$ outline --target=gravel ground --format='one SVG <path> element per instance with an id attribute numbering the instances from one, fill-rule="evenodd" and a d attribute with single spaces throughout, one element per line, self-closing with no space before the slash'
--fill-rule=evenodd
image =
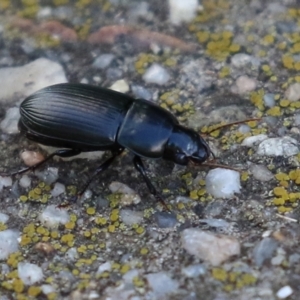
<path id="1" fill-rule="evenodd" d="M 81 188 L 100 162 L 102 154 L 67 161 L 53 160 L 34 172 L 16 176 L 0 176 L 0 299 L 207 299 L 219 300 L 236 299 L 300 299 L 299 205 L 300 195 L 300 130 L 300 6 L 297 0 L 268 1 L 248 0 L 207 0 L 198 5 L 196 1 L 184 1 L 178 14 L 176 0 L 163 5 L 157 0 L 142 1 L 102 0 L 93 1 L 49 0 L 0 0 L 0 171 L 11 172 L 43 159 L 49 150 L 29 141 L 18 133 L 19 105 L 25 97 L 48 85 L 65 82 L 92 84 L 114 89 L 135 97 L 153 101 L 172 112 L 182 124 L 199 131 L 208 142 L 217 158 L 216 163 L 238 170 L 215 174 L 206 166 L 179 166 L 167 161 L 144 160 L 152 182 L 162 194 L 170 210 L 166 211 L 151 195 L 132 163 L 132 153 L 126 152 L 106 172 L 95 179 L 78 202 L 58 207 Z M 246 123 L 214 130 L 218 125 L 252 118 Z"/>

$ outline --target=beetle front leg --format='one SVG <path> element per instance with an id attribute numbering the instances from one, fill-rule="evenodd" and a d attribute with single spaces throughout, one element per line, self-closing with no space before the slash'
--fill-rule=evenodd
<path id="1" fill-rule="evenodd" d="M 161 196 L 157 191 L 155 187 L 154 187 L 146 173 L 146 171 L 143 163 L 140 157 L 139 156 L 135 156 L 133 160 L 134 165 L 135 167 L 139 172 L 142 176 L 147 185 L 148 188 L 150 192 L 156 199 L 156 200 L 160 202 L 167 211 L 169 211 L 169 209 Z"/>
<path id="2" fill-rule="evenodd" d="M 64 157 L 70 157 L 75 156 L 81 153 L 81 151 L 77 149 L 61 149 L 54 152 L 45 158 L 45 159 L 38 163 L 32 166 L 27 167 L 21 170 L 17 171 L 13 173 L 2 175 L 3 176 L 13 176 L 24 173 L 31 170 L 31 171 L 36 169 L 44 164 L 55 156 Z"/>

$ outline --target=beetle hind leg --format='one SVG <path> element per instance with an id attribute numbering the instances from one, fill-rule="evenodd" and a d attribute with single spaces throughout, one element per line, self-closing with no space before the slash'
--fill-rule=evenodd
<path id="1" fill-rule="evenodd" d="M 70 157 L 75 156 L 81 153 L 81 151 L 76 149 L 61 149 L 54 152 L 48 156 L 43 160 L 36 164 L 17 171 L 12 173 L 6 174 L 3 173 L 3 175 L 1 174 L 3 176 L 13 176 L 25 173 L 29 171 L 33 171 L 43 165 L 55 156 L 64 157 Z"/>
<path id="2" fill-rule="evenodd" d="M 170 211 L 168 207 L 162 197 L 157 191 L 155 187 L 154 187 L 146 173 L 146 171 L 143 163 L 140 157 L 136 155 L 137 156 L 134 156 L 133 162 L 135 167 L 139 172 L 142 176 L 150 192 L 156 199 L 156 200 L 160 202 L 167 211 Z"/>

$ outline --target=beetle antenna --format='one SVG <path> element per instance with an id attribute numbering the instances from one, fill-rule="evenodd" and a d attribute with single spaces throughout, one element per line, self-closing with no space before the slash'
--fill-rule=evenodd
<path id="1" fill-rule="evenodd" d="M 241 121 L 237 121 L 225 124 L 218 126 L 217 127 L 212 129 L 205 133 L 208 134 L 209 134 L 217 130 L 228 127 L 235 125 L 241 124 L 253 121 L 259 121 L 263 118 L 249 118 L 251 119 L 246 119 Z"/>
<path id="2" fill-rule="evenodd" d="M 206 162 L 208 163 L 203 163 L 199 166 L 204 166 L 212 168 L 220 168 L 227 169 L 239 172 L 240 174 L 242 171 L 242 170 L 232 167 L 225 165 L 220 164 L 212 162 Z"/>

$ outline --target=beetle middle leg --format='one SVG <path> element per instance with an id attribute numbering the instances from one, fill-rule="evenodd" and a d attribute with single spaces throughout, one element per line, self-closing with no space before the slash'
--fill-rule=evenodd
<path id="1" fill-rule="evenodd" d="M 143 163 L 140 157 L 136 155 L 137 156 L 134 156 L 133 162 L 135 167 L 139 172 L 142 176 L 150 192 L 156 199 L 156 200 L 160 202 L 167 211 L 169 211 L 169 209 L 161 196 L 157 191 L 155 187 L 154 187 L 146 173 L 146 171 Z"/>
<path id="2" fill-rule="evenodd" d="M 121 148 L 116 151 L 112 152 L 112 156 L 101 164 L 94 172 L 90 178 L 85 184 L 81 191 L 77 194 L 77 197 L 81 197 L 95 177 L 97 177 L 100 173 L 104 171 L 110 166 L 117 156 L 119 156 L 124 150 L 124 148 Z"/>

